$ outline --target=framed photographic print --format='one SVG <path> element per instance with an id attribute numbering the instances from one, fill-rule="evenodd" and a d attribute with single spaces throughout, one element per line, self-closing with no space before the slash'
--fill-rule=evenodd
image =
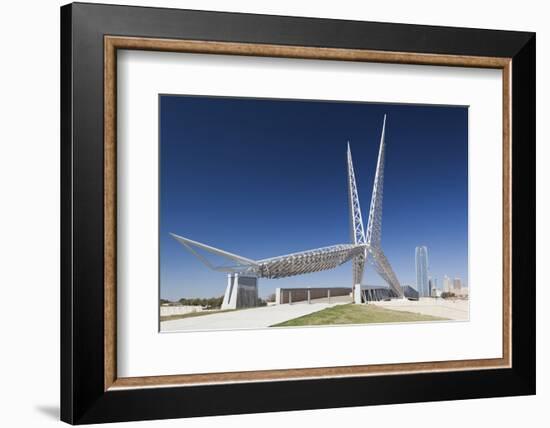
<path id="1" fill-rule="evenodd" d="M 61 320 L 62 420 L 74 424 L 535 394 L 535 35 L 531 33 L 103 5 L 75 4 L 61 7 L 62 247 Z"/>

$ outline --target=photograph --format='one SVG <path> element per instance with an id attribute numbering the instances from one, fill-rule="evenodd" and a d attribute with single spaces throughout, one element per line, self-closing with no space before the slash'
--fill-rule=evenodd
<path id="1" fill-rule="evenodd" d="M 313 100 L 159 94 L 159 332 L 288 328 L 396 323 L 469 322 L 470 288 L 468 272 L 468 106 Z"/>

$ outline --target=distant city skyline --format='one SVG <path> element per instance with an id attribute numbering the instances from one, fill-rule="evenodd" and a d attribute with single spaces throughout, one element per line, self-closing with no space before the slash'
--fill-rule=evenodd
<path id="1" fill-rule="evenodd" d="M 443 281 L 441 287 L 438 286 L 438 280 L 437 276 L 431 276 L 431 270 L 432 268 L 429 263 L 429 249 L 425 246 L 420 246 L 415 248 L 416 283 L 412 286 L 420 293 L 422 287 L 417 286 L 427 277 L 427 285 L 426 290 L 428 290 L 427 296 L 431 296 L 434 290 L 447 291 L 447 292 L 451 291 L 455 288 L 455 284 L 459 284 L 460 289 L 468 288 L 466 283 L 463 282 L 461 278 L 456 277 L 452 280 L 447 274 L 443 274 Z"/>
<path id="2" fill-rule="evenodd" d="M 346 143 L 349 139 L 353 151 L 359 192 L 364 217 L 368 215 L 379 138 L 383 115 L 388 114 L 382 243 L 401 283 L 416 286 L 414 251 L 420 242 L 430 249 L 431 275 L 442 277 L 446 274 L 467 279 L 467 107 L 458 107 L 199 97 L 162 95 L 160 99 L 160 298 L 175 300 L 184 297 L 222 296 L 226 283 L 225 275 L 209 270 L 170 237 L 168 233 L 179 233 L 226 250 L 254 258 L 262 258 L 349 241 L 346 177 Z M 351 286 L 351 264 L 346 264 L 334 270 L 284 279 L 259 281 L 260 296 L 265 297 L 278 287 Z M 368 264 L 363 283 L 386 285 Z"/>

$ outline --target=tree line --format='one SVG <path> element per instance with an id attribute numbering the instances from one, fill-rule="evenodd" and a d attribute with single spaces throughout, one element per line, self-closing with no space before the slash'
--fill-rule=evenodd
<path id="1" fill-rule="evenodd" d="M 220 308 L 222 304 L 224 296 L 218 296 L 220 297 L 200 298 L 182 298 L 177 301 L 172 301 L 165 299 L 160 299 L 160 304 L 176 305 L 193 306 L 200 306 L 213 309 Z M 267 302 L 260 298 L 258 298 L 258 306 L 266 306 Z"/>

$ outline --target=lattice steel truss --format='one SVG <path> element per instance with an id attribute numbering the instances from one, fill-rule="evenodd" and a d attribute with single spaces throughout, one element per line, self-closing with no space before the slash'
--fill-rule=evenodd
<path id="1" fill-rule="evenodd" d="M 364 251 L 362 247 L 350 244 L 341 244 L 292 254 L 271 258 L 258 261 L 259 265 L 258 276 L 268 278 L 280 278 L 316 272 L 335 268 L 349 260 L 354 259 Z"/>
<path id="2" fill-rule="evenodd" d="M 385 154 L 385 138 L 386 116 L 384 116 L 376 172 L 374 182 L 366 234 L 365 234 L 350 146 L 348 141 L 347 153 L 349 209 L 350 213 L 350 244 L 341 244 L 259 260 L 251 259 L 173 234 L 173 237 L 210 268 L 216 271 L 274 279 L 333 269 L 351 260 L 353 268 L 352 288 L 354 292 L 356 302 L 360 303 L 361 287 L 365 265 L 368 261 L 398 297 L 403 297 L 403 292 L 398 280 L 381 248 L 382 211 Z M 199 249 L 222 257 L 233 264 L 216 266 L 198 252 Z"/>

